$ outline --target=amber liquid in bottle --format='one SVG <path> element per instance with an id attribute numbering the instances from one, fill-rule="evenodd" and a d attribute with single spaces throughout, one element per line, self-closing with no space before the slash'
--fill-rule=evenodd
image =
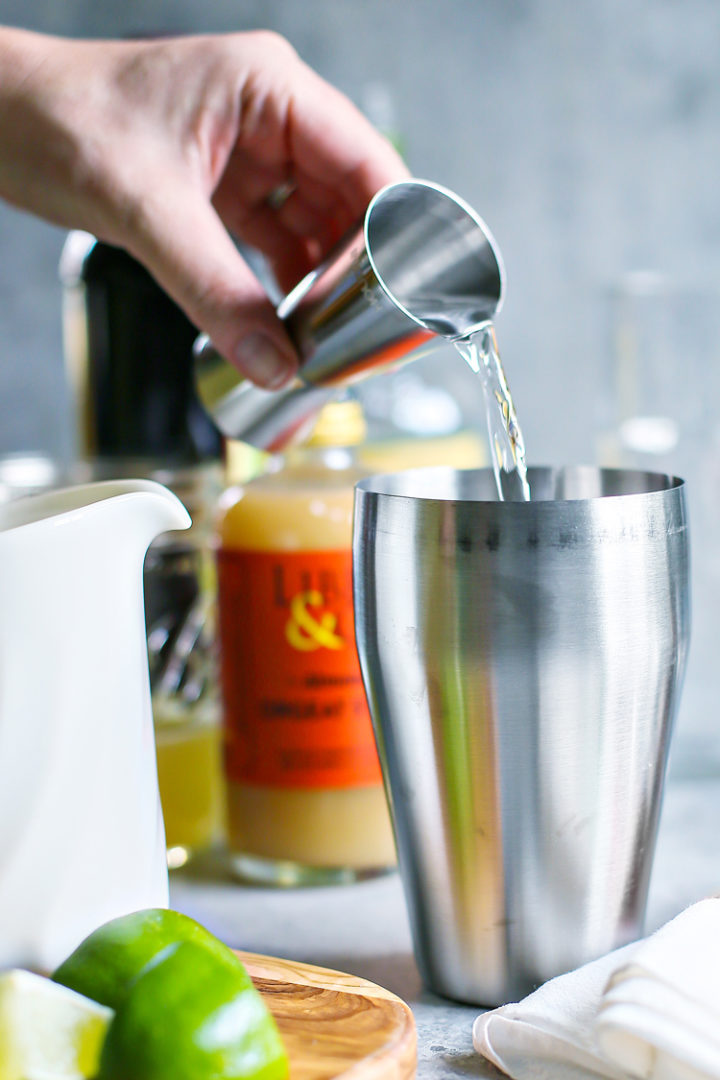
<path id="1" fill-rule="evenodd" d="M 232 864 L 242 877 L 281 884 L 350 880 L 387 869 L 395 863 L 394 841 L 354 642 L 351 569 L 353 486 L 360 475 L 349 449 L 323 444 L 340 426 L 349 442 L 357 404 L 346 402 L 326 407 L 336 413 L 324 413 L 311 446 L 290 453 L 283 467 L 224 495 L 218 527 L 219 621 L 224 713 L 228 835 Z"/>

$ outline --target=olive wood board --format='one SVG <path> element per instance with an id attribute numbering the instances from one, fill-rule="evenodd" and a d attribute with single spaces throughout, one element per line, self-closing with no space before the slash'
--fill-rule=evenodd
<path id="1" fill-rule="evenodd" d="M 414 1020 L 409 1006 L 389 991 L 359 977 L 298 962 L 243 952 L 237 953 L 276 1020 L 290 1059 L 290 1080 L 410 1080 L 416 1074 L 416 1033 Z"/>

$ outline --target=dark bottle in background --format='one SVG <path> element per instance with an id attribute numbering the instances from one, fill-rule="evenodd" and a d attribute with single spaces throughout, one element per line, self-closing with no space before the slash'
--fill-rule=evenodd
<path id="1" fill-rule="evenodd" d="M 76 409 L 78 455 L 86 459 L 143 459 L 164 465 L 187 465 L 221 456 L 220 435 L 195 397 L 191 360 L 197 329 L 140 264 L 124 251 L 98 240 L 88 233 L 76 231 L 68 235 L 60 262 L 63 302 L 64 353 Z"/>
<path id="2" fill-rule="evenodd" d="M 194 523 L 190 531 L 165 533 L 150 546 L 144 566 L 144 594 L 149 666 L 160 793 L 163 810 L 169 867 L 178 867 L 221 839 L 223 803 L 215 650 L 215 582 L 207 535 L 207 521 L 221 487 L 221 437 L 195 396 L 192 369 L 192 347 L 198 331 L 143 267 L 127 253 L 82 231 L 68 235 L 59 264 L 63 293 L 64 356 L 75 409 L 76 461 L 73 467 L 79 479 L 107 479 L 130 475 L 155 479 L 174 491 L 189 509 Z"/>

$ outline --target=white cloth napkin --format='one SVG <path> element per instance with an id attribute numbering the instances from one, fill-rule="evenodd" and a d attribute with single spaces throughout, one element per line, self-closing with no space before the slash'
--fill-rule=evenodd
<path id="1" fill-rule="evenodd" d="M 690 907 L 650 937 L 627 946 L 570 973 L 555 978 L 518 1003 L 507 1005 L 477 1017 L 473 1032 L 475 1049 L 516 1080 L 587 1080 L 591 1078 L 671 1080 L 720 1080 L 720 899 L 712 897 Z"/>

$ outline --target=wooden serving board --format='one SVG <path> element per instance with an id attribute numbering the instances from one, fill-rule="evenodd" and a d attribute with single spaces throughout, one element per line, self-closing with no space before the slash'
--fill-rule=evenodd
<path id="1" fill-rule="evenodd" d="M 242 952 L 237 953 L 275 1018 L 286 1046 L 290 1061 L 290 1080 L 410 1080 L 416 1073 L 416 1031 L 412 1012 L 403 1001 L 383 988 L 358 977 L 297 962 Z"/>

